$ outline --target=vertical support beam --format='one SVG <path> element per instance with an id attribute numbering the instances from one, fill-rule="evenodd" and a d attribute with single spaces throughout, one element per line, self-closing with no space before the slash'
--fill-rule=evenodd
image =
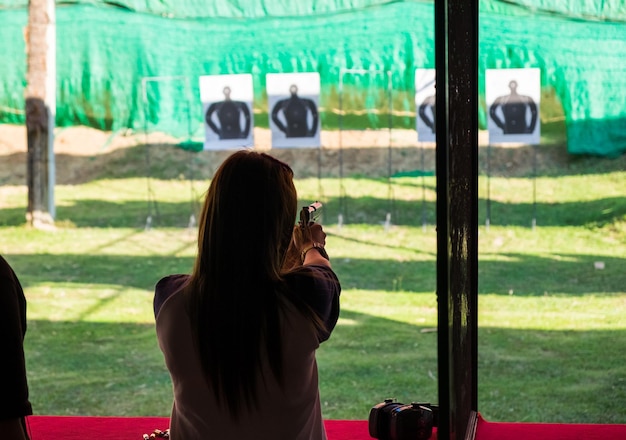
<path id="1" fill-rule="evenodd" d="M 26 35 L 27 51 L 27 86 L 25 92 L 25 106 L 28 150 L 27 175 L 28 194 L 27 221 L 35 227 L 43 227 L 53 224 L 55 215 L 54 192 L 55 177 L 54 132 L 56 101 L 56 45 L 55 4 L 54 0 L 29 0 L 29 21 Z"/>
<path id="2" fill-rule="evenodd" d="M 473 438 L 472 426 L 477 409 L 477 358 L 478 194 L 478 0 L 435 0 L 436 119 L 437 230 L 438 360 L 440 416 L 438 434 L 439 440 Z"/>

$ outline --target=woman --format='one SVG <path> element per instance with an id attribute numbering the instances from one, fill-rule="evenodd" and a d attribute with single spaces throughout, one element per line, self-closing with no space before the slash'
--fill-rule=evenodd
<path id="1" fill-rule="evenodd" d="M 331 268 L 324 249 L 326 235 L 319 224 L 294 227 L 297 211 L 297 197 L 292 170 L 285 164 L 263 153 L 243 149 L 228 157 L 215 174 L 207 193 L 200 220 L 197 257 L 192 275 L 172 275 L 159 281 L 155 290 L 155 309 L 157 336 L 173 383 L 174 397 L 170 428 L 172 440 L 237 439 L 326 439 L 321 413 L 315 352 L 320 343 L 328 339 L 338 319 L 340 284 Z M 300 255 L 299 265 L 287 261 L 287 253 Z"/>

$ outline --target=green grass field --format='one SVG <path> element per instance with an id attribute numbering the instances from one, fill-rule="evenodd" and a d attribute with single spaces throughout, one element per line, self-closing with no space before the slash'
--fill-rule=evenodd
<path id="1" fill-rule="evenodd" d="M 486 179 L 480 176 L 479 285 L 479 410 L 488 420 L 615 423 L 626 423 L 626 170 L 613 162 L 607 170 L 602 159 L 583 159 L 563 169 L 541 173 L 536 180 L 536 201 L 532 200 L 532 178 L 495 176 L 490 179 L 491 227 L 485 229 Z M 24 225 L 26 187 L 0 186 L 0 251 L 14 267 L 23 284 L 28 300 L 27 364 L 32 403 L 37 414 L 126 415 L 168 416 L 172 399 L 169 377 L 156 342 L 152 309 L 153 286 L 162 275 L 191 270 L 195 251 L 195 230 L 187 226 L 209 181 L 151 179 L 149 196 L 145 177 L 111 177 L 56 187 L 57 227 L 54 231 L 33 230 Z M 324 418 L 366 420 L 371 406 L 390 396 L 407 403 L 413 400 L 437 402 L 435 177 L 410 177 L 391 180 L 353 177 L 296 180 L 302 204 L 320 198 L 325 204 L 323 222 L 328 235 L 327 248 L 343 286 L 341 319 L 331 339 L 320 348 L 318 355 Z M 145 230 L 147 214 L 154 214 L 153 228 Z M 391 227 L 385 228 L 386 214 L 391 213 Z M 537 228 L 531 228 L 532 215 L 536 214 Z M 344 225 L 336 222 L 340 213 L 344 215 Z"/>

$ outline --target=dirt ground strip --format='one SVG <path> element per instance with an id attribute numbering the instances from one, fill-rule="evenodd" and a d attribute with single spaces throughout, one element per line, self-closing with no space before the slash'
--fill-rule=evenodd
<path id="1" fill-rule="evenodd" d="M 134 168 L 140 176 L 144 171 L 145 154 L 137 150 L 146 151 L 152 163 L 171 164 L 171 176 L 165 173 L 164 177 L 176 178 L 188 163 L 191 154 L 198 178 L 210 178 L 217 167 L 232 150 L 189 152 L 175 146 L 176 140 L 163 135 L 138 133 L 112 133 L 81 126 L 70 128 L 58 128 L 55 132 L 55 167 L 57 184 L 76 184 L 96 179 L 101 176 L 132 175 Z M 363 176 L 383 178 L 401 173 L 424 172 L 435 172 L 435 145 L 431 143 L 418 143 L 415 130 L 375 130 L 354 131 L 323 131 L 321 135 L 322 148 L 306 148 L 272 149 L 271 154 L 291 165 L 297 178 L 312 177 L 336 177 Z M 26 181 L 27 140 L 24 126 L 0 125 L 0 185 L 24 185 Z M 532 147 L 518 146 L 490 151 L 489 167 L 491 171 L 514 175 L 528 174 L 532 165 Z M 254 128 L 255 149 L 266 150 L 271 149 L 271 135 L 268 129 Z M 563 148 L 549 153 L 541 153 L 539 159 L 542 163 L 561 160 L 560 156 L 566 155 Z M 481 131 L 479 137 L 481 170 L 485 168 L 484 159 L 486 152 L 486 133 Z"/>

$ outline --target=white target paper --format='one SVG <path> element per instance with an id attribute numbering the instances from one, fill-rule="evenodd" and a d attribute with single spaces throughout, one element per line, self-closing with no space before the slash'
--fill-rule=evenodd
<path id="1" fill-rule="evenodd" d="M 419 142 L 436 142 L 435 125 L 435 83 L 436 73 L 435 69 L 416 69 L 415 74 L 415 94 L 416 116 L 416 128 Z"/>
<path id="2" fill-rule="evenodd" d="M 524 69 L 487 69 L 485 77 L 486 81 L 486 88 L 485 93 L 487 109 L 489 140 L 490 144 L 515 143 L 522 143 L 532 145 L 540 144 L 540 98 L 541 94 L 540 75 L 540 68 L 526 68 Z"/>
<path id="3" fill-rule="evenodd" d="M 266 74 L 266 87 L 268 98 L 268 112 L 273 148 L 295 148 L 320 147 L 320 120 L 318 111 L 320 88 L 320 77 L 318 73 L 287 73 L 285 74 Z"/>
<path id="4" fill-rule="evenodd" d="M 199 77 L 205 135 L 204 150 L 213 150 L 232 149 L 242 147 L 250 147 L 254 145 L 253 134 L 254 123 L 252 107 L 253 103 L 253 83 L 251 74 L 234 74 L 230 75 L 208 75 Z"/>

